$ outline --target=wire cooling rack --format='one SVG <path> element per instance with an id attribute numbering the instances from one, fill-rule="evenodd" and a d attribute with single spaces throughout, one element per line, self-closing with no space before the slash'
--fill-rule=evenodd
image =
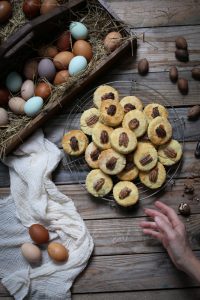
<path id="1" fill-rule="evenodd" d="M 155 102 L 160 104 L 164 106 L 168 109 L 169 115 L 169 120 L 172 126 L 173 130 L 173 138 L 180 141 L 182 144 L 183 149 L 184 147 L 184 121 L 182 117 L 180 117 L 175 109 L 166 99 L 163 95 L 154 89 L 146 85 L 139 83 L 135 81 L 116 81 L 112 82 L 107 82 L 103 84 L 109 85 L 117 89 L 119 93 L 121 99 L 126 96 L 133 95 L 141 99 L 145 107 L 149 103 Z M 98 86 L 91 90 L 82 97 L 80 99 L 76 99 L 73 107 L 70 112 L 67 116 L 66 123 L 64 130 L 64 134 L 69 131 L 75 129 L 80 129 L 80 118 L 82 113 L 89 108 L 94 107 L 93 100 L 93 96 L 94 92 Z M 85 180 L 88 173 L 91 169 L 87 164 L 83 155 L 79 157 L 73 157 L 66 154 L 63 159 L 63 164 L 66 170 L 71 173 L 72 178 L 74 183 L 79 183 L 85 190 Z M 133 182 L 138 186 L 140 201 L 148 198 L 154 195 L 159 192 L 168 185 L 173 183 L 173 180 L 179 169 L 181 164 L 180 160 L 176 165 L 166 168 L 167 176 L 166 182 L 158 189 L 152 190 L 143 185 L 139 180 L 139 179 Z M 107 201 L 113 204 L 115 203 L 112 193 L 111 193 L 100 199 Z M 113 182 L 118 181 L 114 178 Z"/>

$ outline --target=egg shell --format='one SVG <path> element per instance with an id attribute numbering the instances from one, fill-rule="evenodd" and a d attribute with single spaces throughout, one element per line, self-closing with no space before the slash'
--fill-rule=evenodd
<path id="1" fill-rule="evenodd" d="M 8 103 L 10 94 L 8 90 L 5 86 L 0 86 L 0 105 L 2 106 L 6 106 Z"/>
<path id="2" fill-rule="evenodd" d="M 73 52 L 75 56 L 79 56 L 77 55 L 83 56 L 89 61 L 90 61 L 93 55 L 92 48 L 92 47 L 87 41 L 83 40 L 79 40 L 75 42 L 73 46 Z"/>
<path id="3" fill-rule="evenodd" d="M 8 115 L 7 111 L 3 108 L 0 107 L 0 126 L 7 125 L 8 123 Z"/>
<path id="4" fill-rule="evenodd" d="M 27 61 L 24 67 L 23 73 L 26 78 L 32 80 L 37 76 L 38 72 L 38 61 L 36 59 L 32 59 Z"/>
<path id="5" fill-rule="evenodd" d="M 21 87 L 21 97 L 25 100 L 27 100 L 33 96 L 34 96 L 34 88 L 35 90 L 34 82 L 31 80 L 28 80 L 24 81 L 24 82 Z"/>
<path id="6" fill-rule="evenodd" d="M 48 98 L 51 94 L 51 88 L 50 84 L 49 84 L 45 82 L 42 82 L 38 83 L 38 84 L 35 89 L 35 96 L 39 96 L 40 97 L 44 100 Z"/>
<path id="7" fill-rule="evenodd" d="M 56 242 L 52 242 L 48 245 L 48 249 L 47 250 L 50 257 L 54 260 L 58 262 L 63 262 L 67 260 L 69 256 L 69 252 L 68 251 L 62 244 Z"/>
<path id="8" fill-rule="evenodd" d="M 86 69 L 87 65 L 87 61 L 85 57 L 81 56 L 76 56 L 70 61 L 68 69 L 70 75 L 73 76 L 79 74 L 80 74 Z"/>
<path id="9" fill-rule="evenodd" d="M 32 117 L 38 114 L 42 108 L 43 106 L 43 99 L 41 97 L 35 96 L 33 97 L 28 100 L 27 101 L 24 106 L 24 111 L 27 116 Z"/>
<path id="10" fill-rule="evenodd" d="M 8 20 L 10 17 L 12 13 L 12 7 L 10 3 L 8 2 L 10 1 L 0 1 L 0 23 L 4 23 L 4 22 L 8 21 Z"/>
<path id="11" fill-rule="evenodd" d="M 31 263 L 35 264 L 41 261 L 42 255 L 41 256 L 41 251 L 37 246 L 32 244 L 33 243 L 25 243 L 21 246 L 21 250 L 22 254 L 29 263 Z"/>
<path id="12" fill-rule="evenodd" d="M 62 70 L 58 72 L 57 71 L 56 77 L 55 75 L 54 82 L 52 82 L 56 85 L 62 84 L 63 83 L 67 81 L 69 77 L 69 72 L 66 70 Z"/>
<path id="13" fill-rule="evenodd" d="M 9 99 L 8 105 L 10 109 L 14 114 L 19 115 L 23 115 L 25 114 L 24 111 L 25 100 L 20 97 L 13 97 Z"/>
<path id="14" fill-rule="evenodd" d="M 6 78 L 6 85 L 9 90 L 14 93 L 18 92 L 20 89 L 22 85 L 22 79 L 20 75 L 16 72 L 11 72 L 11 74 L 10 72 Z"/>
<path id="15" fill-rule="evenodd" d="M 70 31 L 73 38 L 77 40 L 81 39 L 84 40 L 87 38 L 88 34 L 88 30 L 87 28 L 83 23 L 79 22 L 72 22 L 70 25 Z"/>
<path id="16" fill-rule="evenodd" d="M 45 58 L 41 60 L 38 65 L 38 72 L 40 77 L 43 77 L 50 81 L 52 81 L 54 78 L 56 73 L 56 69 L 53 63 L 50 59 L 46 58 Z"/>
<path id="17" fill-rule="evenodd" d="M 23 11 L 25 15 L 28 19 L 32 19 L 39 15 L 40 14 L 40 10 L 41 4 L 40 0 L 25 0 L 23 4 Z"/>
<path id="18" fill-rule="evenodd" d="M 108 33 L 104 40 L 104 45 L 106 49 L 107 50 L 111 52 L 118 48 L 122 42 L 122 35 L 118 32 L 111 32 L 109 33 Z"/>
<path id="19" fill-rule="evenodd" d="M 47 243 L 49 239 L 49 233 L 48 231 L 43 225 L 39 224 L 32 224 L 29 228 L 29 234 L 31 238 L 36 244 L 40 244 Z"/>
<path id="20" fill-rule="evenodd" d="M 71 33 L 68 31 L 66 31 L 62 33 L 58 38 L 56 42 L 56 44 L 57 48 L 61 51 L 66 51 L 70 49 L 71 47 Z"/>
<path id="21" fill-rule="evenodd" d="M 74 56 L 75 55 L 71 52 L 67 51 L 63 51 L 59 53 L 54 57 L 53 61 L 54 63 L 54 64 L 58 70 L 63 70 L 67 69 L 70 62 Z"/>
<path id="22" fill-rule="evenodd" d="M 57 7 L 59 6 L 58 2 L 55 0 L 44 0 L 41 6 L 40 13 L 43 14 L 41 15 L 46 14 L 52 11 Z"/>
<path id="23" fill-rule="evenodd" d="M 40 57 L 53 58 L 58 54 L 58 49 L 54 46 L 47 46 L 49 47 L 44 46 L 40 48 L 38 52 L 38 53 Z"/>

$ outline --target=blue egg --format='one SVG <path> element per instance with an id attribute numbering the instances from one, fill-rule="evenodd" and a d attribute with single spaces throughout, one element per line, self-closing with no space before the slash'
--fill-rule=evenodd
<path id="1" fill-rule="evenodd" d="M 69 64 L 68 69 L 69 74 L 72 76 L 79 74 L 80 74 L 86 69 L 87 65 L 87 61 L 85 57 L 83 56 L 74 56 L 76 57 L 72 58 Z"/>
<path id="2" fill-rule="evenodd" d="M 87 38 L 88 34 L 88 30 L 84 24 L 79 22 L 72 22 L 70 25 L 70 31 L 73 38 L 77 40 L 80 39 L 86 40 L 85 39 Z"/>
<path id="3" fill-rule="evenodd" d="M 20 75 L 16 72 L 13 72 L 9 73 L 6 79 L 6 85 L 9 90 L 14 93 L 18 92 L 21 88 L 22 84 L 22 79 Z"/>
<path id="4" fill-rule="evenodd" d="M 24 110 L 26 115 L 31 117 L 37 115 L 40 111 L 42 109 L 43 103 L 43 99 L 41 97 L 35 96 L 31 98 L 25 103 L 24 108 Z"/>

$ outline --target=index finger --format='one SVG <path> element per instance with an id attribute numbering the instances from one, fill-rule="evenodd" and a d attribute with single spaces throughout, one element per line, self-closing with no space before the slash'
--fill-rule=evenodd
<path id="1" fill-rule="evenodd" d="M 172 224 L 174 228 L 175 227 L 181 224 L 181 222 L 179 218 L 174 209 L 168 206 L 162 202 L 158 201 L 156 201 L 155 204 L 156 207 L 160 209 L 162 213 L 166 215 Z"/>

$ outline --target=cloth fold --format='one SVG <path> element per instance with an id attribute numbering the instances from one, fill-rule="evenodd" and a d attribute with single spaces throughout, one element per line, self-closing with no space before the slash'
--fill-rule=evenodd
<path id="1" fill-rule="evenodd" d="M 85 267 L 93 249 L 93 241 L 82 219 L 76 210 L 73 202 L 70 198 L 58 191 L 51 179 L 51 174 L 58 164 L 61 158 L 61 151 L 53 144 L 44 138 L 43 131 L 39 130 L 11 155 L 6 158 L 4 162 L 9 168 L 10 175 L 11 195 L 4 200 L 0 201 L 1 216 L 0 223 L 0 276 L 3 277 L 2 282 L 10 292 L 17 300 L 21 300 L 26 296 L 30 299 L 52 299 L 57 300 L 70 299 L 70 289 L 73 282 L 76 277 Z M 42 263 L 38 266 L 30 266 L 21 254 L 20 246 L 25 242 L 31 242 L 27 228 L 34 223 L 39 223 L 44 225 L 50 231 L 50 240 L 54 240 L 59 242 L 69 249 L 69 258 L 67 262 L 62 264 L 57 264 L 48 257 L 46 246 L 42 246 Z"/>

